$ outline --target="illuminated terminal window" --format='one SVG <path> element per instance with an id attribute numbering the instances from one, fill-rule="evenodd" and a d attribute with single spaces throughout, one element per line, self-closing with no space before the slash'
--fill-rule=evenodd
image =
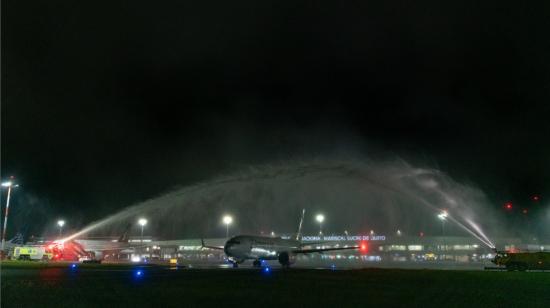
<path id="1" fill-rule="evenodd" d="M 406 250 L 406 246 L 404 245 L 391 245 L 387 247 L 387 250 L 390 251 L 404 251 Z"/>
<path id="2" fill-rule="evenodd" d="M 453 245 L 453 250 L 475 250 L 477 245 Z"/>
<path id="3" fill-rule="evenodd" d="M 202 250 L 202 246 L 179 246 L 179 250 Z"/>
<path id="4" fill-rule="evenodd" d="M 131 239 L 127 242 L 137 243 L 146 242 L 150 242 L 153 240 L 149 239 Z"/>
<path id="5" fill-rule="evenodd" d="M 423 250 L 423 246 L 421 245 L 409 245 L 408 248 L 409 251 L 419 251 Z"/>

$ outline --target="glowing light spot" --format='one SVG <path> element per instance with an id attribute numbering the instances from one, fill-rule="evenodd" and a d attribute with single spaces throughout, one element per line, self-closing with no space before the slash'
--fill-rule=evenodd
<path id="1" fill-rule="evenodd" d="M 513 205 L 512 202 L 506 202 L 504 206 L 506 210 L 511 210 L 513 209 Z"/>
<path id="2" fill-rule="evenodd" d="M 71 268 L 74 269 L 78 266 L 75 264 L 71 264 Z"/>
<path id="3" fill-rule="evenodd" d="M 359 243 L 359 249 L 361 254 L 365 254 L 368 253 L 368 246 L 367 242 L 363 241 Z"/>
<path id="4" fill-rule="evenodd" d="M 269 273 L 270 272 L 270 268 L 268 267 L 264 267 L 264 271 L 265 273 Z"/>

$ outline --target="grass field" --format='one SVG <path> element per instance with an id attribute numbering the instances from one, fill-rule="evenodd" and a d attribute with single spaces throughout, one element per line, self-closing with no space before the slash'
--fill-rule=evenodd
<path id="1" fill-rule="evenodd" d="M 294 269 L 288 270 L 273 269 L 270 273 L 249 269 L 184 269 L 172 270 L 162 267 L 142 267 L 142 276 L 137 276 L 136 267 L 109 265 L 89 265 L 71 269 L 68 265 L 12 264 L 2 266 L 2 307 L 202 307 L 245 306 L 291 307 L 298 306 L 345 307 L 383 306 L 405 307 L 550 307 L 550 273 L 536 272 L 509 272 L 373 269 L 343 271 Z"/>

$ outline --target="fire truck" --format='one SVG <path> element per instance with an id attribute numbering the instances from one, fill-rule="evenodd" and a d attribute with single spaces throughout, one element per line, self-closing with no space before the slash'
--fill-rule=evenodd
<path id="1" fill-rule="evenodd" d="M 91 258 L 91 253 L 85 251 L 83 247 L 79 244 L 73 241 L 55 241 L 45 246 L 48 250 L 52 252 L 53 256 L 53 260 L 60 261 L 78 261 L 82 259 Z"/>
<path id="2" fill-rule="evenodd" d="M 13 258 L 19 260 L 49 261 L 53 259 L 53 254 L 51 250 L 44 246 L 15 246 L 13 253 Z"/>
<path id="3" fill-rule="evenodd" d="M 550 270 L 550 252 L 497 252 L 497 253 L 492 261 L 496 265 L 505 267 L 507 270 L 512 271 L 540 270 Z"/>

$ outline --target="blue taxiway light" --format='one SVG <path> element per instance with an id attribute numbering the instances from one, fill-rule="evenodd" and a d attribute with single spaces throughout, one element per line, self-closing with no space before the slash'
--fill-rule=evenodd
<path id="1" fill-rule="evenodd" d="M 270 268 L 268 267 L 264 267 L 264 271 L 265 273 L 269 273 L 270 272 Z"/>
<path id="2" fill-rule="evenodd" d="M 75 264 L 71 264 L 71 268 L 74 269 L 78 266 Z"/>

